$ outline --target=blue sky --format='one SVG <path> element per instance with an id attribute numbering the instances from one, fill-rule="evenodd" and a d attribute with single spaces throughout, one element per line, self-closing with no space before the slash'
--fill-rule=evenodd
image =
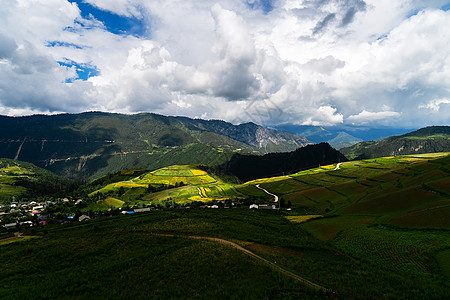
<path id="1" fill-rule="evenodd" d="M 78 112 L 96 110 L 127 113 L 146 112 L 224 120 L 236 123 L 251 121 L 269 126 L 285 124 L 335 126 L 351 126 L 415 128 L 430 125 L 448 125 L 450 121 L 450 31 L 450 2 L 438 0 L 351 0 L 347 1 L 333 0 L 320 1 L 302 0 L 224 0 L 220 1 L 136 0 L 45 0 L 29 1 L 5 0 L 0 13 L 0 115 L 20 115 L 38 113 Z"/>
<path id="2" fill-rule="evenodd" d="M 100 9 L 93 4 L 87 3 L 82 0 L 70 0 L 69 3 L 75 3 L 79 8 L 81 17 L 87 19 L 93 18 L 101 22 L 104 26 L 106 30 L 112 33 L 120 35 L 132 35 L 138 37 L 148 37 L 149 29 L 146 22 L 143 18 L 138 18 L 133 16 L 129 17 L 117 14 L 111 11 Z"/>

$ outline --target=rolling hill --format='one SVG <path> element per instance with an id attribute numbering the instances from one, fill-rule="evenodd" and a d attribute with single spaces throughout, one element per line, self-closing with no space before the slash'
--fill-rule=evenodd
<path id="1" fill-rule="evenodd" d="M 175 164 L 183 164 L 198 163 L 210 165 L 224 164 L 234 152 L 262 154 L 273 152 L 289 152 L 310 143 L 306 138 L 291 134 L 268 129 L 252 123 L 237 125 L 215 120 L 208 121 L 181 117 L 170 117 L 147 113 L 130 115 L 91 112 L 78 114 L 65 114 L 49 116 L 39 115 L 23 117 L 12 117 L 0 116 L 0 156 L 30 162 L 59 174 L 70 178 L 85 177 L 93 178 L 123 169 L 140 168 L 158 168 Z"/>
<path id="2" fill-rule="evenodd" d="M 31 163 L 16 161 L 9 159 L 2 158 L 0 161 L 0 203 L 4 202 L 8 202 L 24 197 L 36 197 L 50 195 L 62 190 L 68 186 L 69 182 L 63 178 L 44 169 L 37 167 Z"/>
<path id="3" fill-rule="evenodd" d="M 260 156 L 235 154 L 230 160 L 220 167 L 239 178 L 243 182 L 257 178 L 278 176 L 285 174 L 295 173 L 299 171 L 315 167 L 320 165 L 324 165 L 347 160 L 341 153 L 334 149 L 328 143 L 319 143 L 321 144 L 307 146 L 288 153 L 272 153 Z"/>
<path id="4" fill-rule="evenodd" d="M 409 133 L 402 135 L 389 137 L 379 141 L 362 142 L 352 146 L 341 149 L 339 151 L 349 159 L 363 159 L 379 157 L 427 153 L 440 152 L 445 152 L 450 150 L 450 126 L 431 126 Z"/>
<path id="5" fill-rule="evenodd" d="M 0 298 L 20 298 L 36 295 L 53 298 L 63 293 L 67 296 L 120 298 L 145 296 L 158 298 L 233 297 L 237 296 L 248 299 L 272 298 L 279 299 L 300 297 L 304 299 L 331 298 L 380 299 L 445 299 L 450 290 L 450 265 L 448 260 L 450 239 L 450 153 L 433 153 L 342 162 L 318 167 L 283 176 L 256 179 L 242 184 L 226 182 L 200 165 L 176 165 L 149 172 L 144 170 L 128 170 L 102 177 L 90 184 L 102 186 L 91 195 L 97 206 L 105 210 L 112 206 L 199 201 L 207 202 L 229 198 L 234 200 L 264 198 L 268 204 L 275 199 L 260 188 L 277 195 L 282 203 L 291 205 L 292 210 L 208 209 L 161 210 L 66 225 L 54 224 L 44 228 L 22 229 L 25 235 L 14 238 L 0 233 L 2 272 L 0 279 Z M 83 212 L 88 213 L 93 207 L 88 205 Z"/>

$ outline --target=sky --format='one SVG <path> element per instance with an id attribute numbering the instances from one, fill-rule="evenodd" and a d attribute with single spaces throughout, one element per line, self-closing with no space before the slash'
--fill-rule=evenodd
<path id="1" fill-rule="evenodd" d="M 220 119 L 237 124 L 250 121 L 267 126 L 286 124 L 332 126 L 352 126 L 417 128 L 430 125 L 450 125 L 450 1 L 428 0 L 232 0 L 215 1 L 202 0 L 3 0 L 0 15 L 0 114 L 13 116 L 36 114 L 74 113 L 92 111 L 128 113 L 147 112 L 207 119 Z"/>

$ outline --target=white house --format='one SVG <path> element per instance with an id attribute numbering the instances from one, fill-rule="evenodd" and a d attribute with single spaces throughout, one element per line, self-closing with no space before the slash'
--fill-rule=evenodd
<path id="1" fill-rule="evenodd" d="M 138 209 L 134 209 L 134 210 L 136 213 L 147 212 L 151 211 L 151 208 L 140 208 Z"/>
<path id="2" fill-rule="evenodd" d="M 81 222 L 86 221 L 92 219 L 90 217 L 86 215 L 83 215 L 79 217 L 79 222 Z"/>
<path id="3" fill-rule="evenodd" d="M 249 209 L 258 209 L 259 206 L 256 204 L 251 204 L 249 207 Z"/>

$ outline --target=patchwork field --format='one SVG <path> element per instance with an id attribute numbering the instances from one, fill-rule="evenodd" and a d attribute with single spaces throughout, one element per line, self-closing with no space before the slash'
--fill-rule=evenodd
<path id="1" fill-rule="evenodd" d="M 203 170 L 200 165 L 176 165 L 145 173 L 128 180 L 109 184 L 91 193 L 90 197 L 103 196 L 112 196 L 126 203 L 134 205 L 139 203 L 146 204 L 173 205 L 174 203 L 181 204 L 185 204 L 193 202 L 206 202 L 227 200 L 233 198 L 245 196 L 236 190 L 235 185 L 224 182 Z"/>

